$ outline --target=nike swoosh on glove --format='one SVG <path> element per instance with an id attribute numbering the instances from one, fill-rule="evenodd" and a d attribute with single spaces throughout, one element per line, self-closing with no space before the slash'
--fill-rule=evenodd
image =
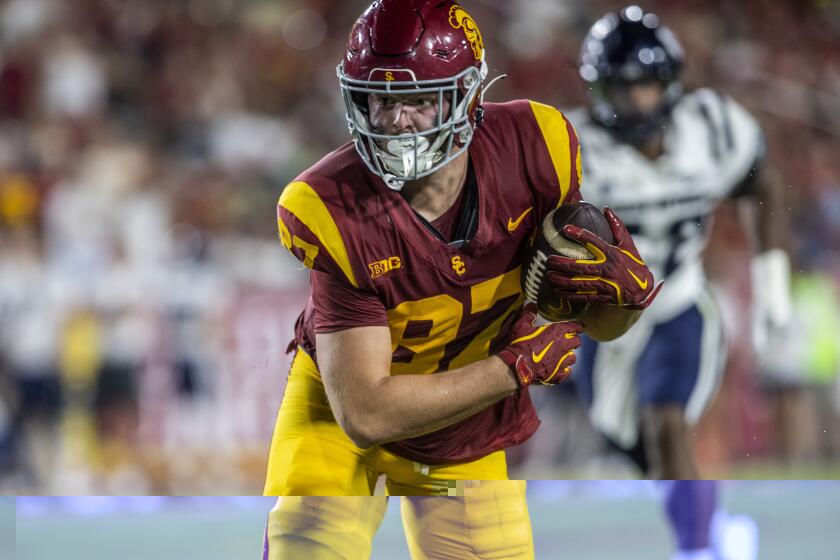
<path id="1" fill-rule="evenodd" d="M 521 387 L 536 383 L 547 385 L 559 384 L 569 378 L 571 365 L 575 363 L 574 350 L 581 345 L 580 333 L 584 330 L 578 322 L 568 322 L 550 323 L 539 327 L 535 325 L 537 306 L 531 303 L 524 307 L 512 327 L 510 333 L 511 343 L 497 354 L 511 369 Z"/>
<path id="2" fill-rule="evenodd" d="M 630 309 L 641 310 L 649 306 L 661 288 L 663 282 L 656 283 L 650 270 L 641 258 L 630 234 L 621 219 L 609 208 L 604 208 L 604 214 L 610 226 L 615 243 L 611 244 L 585 229 L 571 224 L 564 226 L 563 233 L 566 237 L 584 246 L 595 256 L 591 259 L 575 259 L 555 255 L 548 258 L 547 266 L 548 270 L 547 277 L 555 289 L 557 297 L 573 302 L 586 302 L 619 305 Z"/>

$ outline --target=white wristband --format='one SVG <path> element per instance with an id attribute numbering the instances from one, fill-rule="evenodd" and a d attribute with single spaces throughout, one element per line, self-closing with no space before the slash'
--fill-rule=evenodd
<path id="1" fill-rule="evenodd" d="M 753 257 L 751 269 L 753 292 L 753 304 L 759 306 L 777 326 L 785 325 L 790 319 L 792 312 L 792 305 L 790 287 L 790 262 L 787 253 L 781 249 L 770 249 Z"/>

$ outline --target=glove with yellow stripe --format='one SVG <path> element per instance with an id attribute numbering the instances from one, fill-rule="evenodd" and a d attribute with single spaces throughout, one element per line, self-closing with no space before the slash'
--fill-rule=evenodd
<path id="1" fill-rule="evenodd" d="M 663 282 L 655 283 L 652 273 L 641 258 L 625 225 L 611 209 L 605 207 L 604 212 L 616 243 L 611 244 L 589 231 L 572 224 L 565 225 L 562 232 L 566 237 L 584 246 L 595 256 L 591 259 L 574 259 L 557 255 L 549 257 L 547 263 L 547 279 L 555 288 L 554 292 L 557 297 L 573 302 L 583 302 L 619 305 L 629 309 L 642 310 L 649 306 L 661 288 Z"/>
<path id="2" fill-rule="evenodd" d="M 536 383 L 547 385 L 563 383 L 569 376 L 571 365 L 575 363 L 574 350 L 582 344 L 579 334 L 583 329 L 579 323 L 571 322 L 550 323 L 542 326 L 535 326 L 537 308 L 535 304 L 528 304 L 523 309 L 510 330 L 511 343 L 497 354 L 511 369 L 521 387 Z"/>

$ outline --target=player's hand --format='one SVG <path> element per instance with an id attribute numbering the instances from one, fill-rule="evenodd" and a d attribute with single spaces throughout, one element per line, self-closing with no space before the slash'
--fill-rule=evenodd
<path id="1" fill-rule="evenodd" d="M 580 333 L 584 330 L 578 322 L 551 323 L 541 326 L 536 326 L 536 304 L 528 304 L 523 309 L 511 329 L 510 335 L 511 341 L 498 355 L 511 369 L 521 387 L 536 383 L 547 385 L 561 383 L 567 379 L 571 372 L 570 368 L 575 362 L 574 350 L 581 345 Z"/>
<path id="2" fill-rule="evenodd" d="M 604 214 L 610 226 L 615 242 L 611 244 L 585 229 L 569 224 L 563 228 L 563 234 L 568 238 L 583 245 L 595 256 L 591 259 L 576 259 L 559 256 L 550 256 L 547 263 L 547 277 L 554 287 L 557 297 L 573 302 L 584 302 L 610 304 L 638 310 L 647 308 L 661 289 L 662 282 L 655 283 L 652 273 L 641 258 L 625 225 L 611 209 L 605 207 Z"/>

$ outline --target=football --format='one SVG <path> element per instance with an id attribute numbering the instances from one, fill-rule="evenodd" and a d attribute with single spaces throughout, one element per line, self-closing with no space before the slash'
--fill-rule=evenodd
<path id="1" fill-rule="evenodd" d="M 523 262 L 522 286 L 527 298 L 536 303 L 540 316 L 551 322 L 578 320 L 587 310 L 590 304 L 582 303 L 571 303 L 556 297 L 546 275 L 548 257 L 554 255 L 578 259 L 585 259 L 595 257 L 585 247 L 565 237 L 562 232 L 563 227 L 569 223 L 588 230 L 610 243 L 615 242 L 608 222 L 598 207 L 581 201 L 565 204 L 550 212 L 545 218 L 533 237 L 532 243 L 527 250 Z"/>

